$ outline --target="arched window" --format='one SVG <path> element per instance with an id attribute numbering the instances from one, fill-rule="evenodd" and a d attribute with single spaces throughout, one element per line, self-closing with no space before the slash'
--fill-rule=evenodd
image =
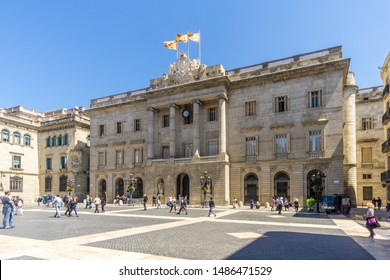
<path id="1" fill-rule="evenodd" d="M 284 172 L 280 172 L 276 174 L 274 178 L 274 195 L 278 197 L 282 197 L 287 200 L 290 201 L 290 178 L 288 174 Z"/>
<path id="2" fill-rule="evenodd" d="M 253 174 L 248 174 L 245 178 L 245 182 L 244 192 L 245 196 L 244 199 L 244 203 L 250 203 L 250 202 L 253 198 L 254 202 L 255 202 L 259 200 L 258 183 L 259 180 L 258 179 L 257 175 L 252 173 Z"/>
<path id="3" fill-rule="evenodd" d="M 20 133 L 16 132 L 14 132 L 13 135 L 13 143 L 17 145 L 20 145 L 21 143 L 21 138 Z"/>
<path id="4" fill-rule="evenodd" d="M 68 136 L 66 133 L 63 137 L 63 145 L 68 145 Z"/>
<path id="5" fill-rule="evenodd" d="M 61 177 L 60 175 L 60 182 L 59 180 L 60 185 L 60 189 L 58 190 L 62 191 L 66 191 L 67 185 L 67 181 L 68 177 L 66 175 L 62 175 Z"/>
<path id="6" fill-rule="evenodd" d="M 2 142 L 10 142 L 10 134 L 8 130 L 2 130 L 1 134 L 1 138 Z"/>
<path id="7" fill-rule="evenodd" d="M 23 144 L 26 146 L 31 146 L 31 136 L 27 134 L 25 134 L 23 140 Z"/>
<path id="8" fill-rule="evenodd" d="M 62 135 L 59 135 L 58 138 L 58 144 L 57 142 L 58 146 L 60 146 L 62 145 Z"/>
<path id="9" fill-rule="evenodd" d="M 52 145 L 53 147 L 57 145 L 57 138 L 58 137 L 54 136 L 52 138 Z"/>
<path id="10" fill-rule="evenodd" d="M 46 137 L 46 147 L 50 147 L 51 145 L 51 140 L 50 135 L 47 139 Z"/>

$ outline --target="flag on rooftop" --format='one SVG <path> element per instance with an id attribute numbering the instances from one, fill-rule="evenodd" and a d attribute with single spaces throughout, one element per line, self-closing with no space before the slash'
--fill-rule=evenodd
<path id="1" fill-rule="evenodd" d="M 165 41 L 164 43 L 164 47 L 168 48 L 169 49 L 177 50 L 177 41 L 175 40 L 171 41 Z"/>
<path id="2" fill-rule="evenodd" d="M 177 42 L 182 42 L 188 44 L 188 34 L 180 35 L 182 34 L 177 34 L 176 39 Z"/>
<path id="3" fill-rule="evenodd" d="M 188 34 L 188 38 L 193 41 L 199 43 L 200 41 L 200 33 L 193 33 L 189 32 Z"/>

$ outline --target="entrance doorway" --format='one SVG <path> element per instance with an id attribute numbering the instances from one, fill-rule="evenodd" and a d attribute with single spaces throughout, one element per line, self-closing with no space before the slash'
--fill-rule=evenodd
<path id="1" fill-rule="evenodd" d="M 189 174 L 181 173 L 177 178 L 177 182 L 176 195 L 177 199 L 179 195 L 186 196 L 187 196 L 188 203 L 190 200 L 190 179 L 188 175 Z"/>
<path id="2" fill-rule="evenodd" d="M 280 172 L 276 174 L 274 178 L 274 195 L 278 197 L 282 197 L 287 200 L 290 201 L 290 178 L 288 174 L 284 172 Z"/>
<path id="3" fill-rule="evenodd" d="M 249 204 L 252 199 L 253 199 L 254 202 L 259 201 L 258 188 L 258 178 L 256 174 L 247 174 L 244 180 L 245 187 L 244 188 L 244 202 L 245 204 Z"/>

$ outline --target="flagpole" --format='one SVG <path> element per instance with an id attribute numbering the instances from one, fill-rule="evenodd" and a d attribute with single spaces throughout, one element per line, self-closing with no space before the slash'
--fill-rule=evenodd
<path id="1" fill-rule="evenodd" d="M 190 60 L 190 45 L 189 47 L 190 43 L 189 41 L 190 41 L 188 37 L 189 31 L 187 33 L 187 43 L 188 57 Z"/>
<path id="2" fill-rule="evenodd" d="M 199 28 L 199 41 L 198 52 L 199 60 L 199 64 L 201 64 L 201 39 L 202 41 L 201 37 L 201 33 Z"/>

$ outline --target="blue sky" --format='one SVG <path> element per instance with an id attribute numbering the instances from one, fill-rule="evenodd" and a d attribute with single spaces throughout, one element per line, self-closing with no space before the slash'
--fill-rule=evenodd
<path id="1" fill-rule="evenodd" d="M 168 65 L 176 60 L 176 52 L 163 47 L 163 41 L 174 40 L 177 33 L 196 32 L 201 31 L 201 47 L 202 63 L 208 65 L 222 64 L 226 70 L 342 45 L 344 57 L 351 58 L 350 70 L 355 73 L 358 86 L 364 88 L 382 84 L 378 67 L 382 65 L 390 49 L 390 31 L 387 13 L 390 4 L 388 0 L 356 1 L 313 1 L 249 0 L 235 1 L 199 0 L 195 1 L 151 0 L 0 0 L 0 108 L 7 108 L 19 105 L 42 112 L 62 108 L 81 106 L 89 108 L 91 99 L 148 87 L 150 79 L 157 78 L 168 71 Z M 190 47 L 190 58 L 197 58 L 197 44 L 192 43 Z"/>

